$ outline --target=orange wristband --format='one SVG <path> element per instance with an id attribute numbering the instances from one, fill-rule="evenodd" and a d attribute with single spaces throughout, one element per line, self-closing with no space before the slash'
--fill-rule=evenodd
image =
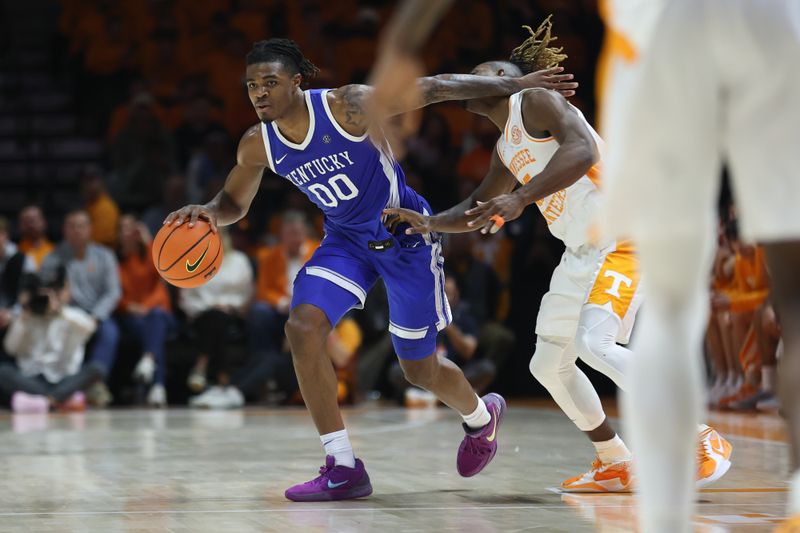
<path id="1" fill-rule="evenodd" d="M 497 228 L 499 229 L 503 227 L 505 223 L 505 219 L 501 216 L 496 214 L 490 217 L 490 220 L 492 220 Z"/>

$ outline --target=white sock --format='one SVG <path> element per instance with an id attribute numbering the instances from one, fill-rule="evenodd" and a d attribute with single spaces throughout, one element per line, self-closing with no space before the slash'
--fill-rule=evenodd
<path id="1" fill-rule="evenodd" d="M 353 450 L 348 436 L 347 429 L 342 430 L 322 435 L 320 437 L 327 455 L 332 455 L 335 459 L 335 464 L 351 468 L 355 468 L 355 459 Z"/>
<path id="2" fill-rule="evenodd" d="M 631 453 L 622 440 L 617 434 L 611 439 L 606 441 L 592 442 L 596 449 L 598 458 L 605 464 L 613 463 L 621 461 L 626 461 L 631 459 Z"/>
<path id="3" fill-rule="evenodd" d="M 490 414 L 483 400 L 476 395 L 478 402 L 477 408 L 471 413 L 467 415 L 462 415 L 462 417 L 467 426 L 472 429 L 478 429 L 487 425 L 491 420 Z"/>
<path id="4" fill-rule="evenodd" d="M 787 505 L 789 514 L 793 515 L 796 514 L 800 514 L 800 470 L 796 470 L 790 479 L 790 491 Z"/>
<path id="5" fill-rule="evenodd" d="M 776 366 L 769 365 L 771 366 L 762 366 L 761 373 L 762 371 L 762 381 L 761 386 L 762 390 L 768 392 L 772 393 L 775 391 L 776 381 Z"/>

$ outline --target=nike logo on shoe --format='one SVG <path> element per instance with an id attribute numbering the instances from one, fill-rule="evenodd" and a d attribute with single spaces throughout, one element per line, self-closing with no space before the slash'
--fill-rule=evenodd
<path id="1" fill-rule="evenodd" d="M 493 420 L 494 424 L 492 433 L 488 436 L 486 437 L 487 441 L 492 442 L 493 442 L 496 436 L 497 421 L 497 417 L 496 414 L 493 418 Z"/>
<path id="2" fill-rule="evenodd" d="M 280 164 L 287 156 L 289 154 L 285 154 L 280 158 L 275 160 L 275 162 L 276 164 Z"/>
<path id="3" fill-rule="evenodd" d="M 327 487 L 328 485 L 328 489 L 334 489 L 339 487 L 347 483 L 350 480 L 341 481 L 343 482 L 334 483 L 330 480 L 328 480 Z"/>

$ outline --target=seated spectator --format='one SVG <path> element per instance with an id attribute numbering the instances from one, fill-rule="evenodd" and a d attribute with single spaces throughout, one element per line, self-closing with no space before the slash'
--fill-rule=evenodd
<path id="1" fill-rule="evenodd" d="M 396 357 L 390 334 L 388 330 L 389 318 L 389 312 L 388 299 L 385 287 L 382 281 L 378 280 L 368 294 L 363 310 L 354 311 L 353 316 L 362 332 L 363 340 L 357 363 L 358 382 L 360 393 L 375 398 L 379 397 L 384 384 L 385 372 Z"/>
<path id="2" fill-rule="evenodd" d="M 459 176 L 468 180 L 473 184 L 477 184 L 481 182 L 488 172 L 491 159 L 497 137 L 496 130 L 490 122 L 484 118 L 475 115 L 473 121 L 473 126 L 469 133 L 474 136 L 474 142 L 465 142 L 463 147 L 467 150 L 458 162 L 457 171 Z"/>
<path id="3" fill-rule="evenodd" d="M 175 324 L 171 309 L 170 298 L 166 287 L 153 264 L 150 235 L 147 229 L 131 215 L 124 215 L 120 222 L 120 242 L 118 250 L 119 267 L 122 295 L 117 309 L 120 325 L 135 337 L 142 349 L 142 355 L 134 371 L 134 379 L 150 387 L 147 397 L 148 406 L 163 407 L 167 404 L 165 384 L 165 347 L 169 331 L 173 329 Z"/>
<path id="4" fill-rule="evenodd" d="M 231 148 L 231 140 L 224 131 L 212 131 L 204 139 L 202 150 L 195 152 L 188 163 L 187 176 L 189 199 L 193 202 L 203 202 L 211 198 L 222 186 L 231 168 L 235 163 L 234 152 Z"/>
<path id="5" fill-rule="evenodd" d="M 164 220 L 168 214 L 179 209 L 188 204 L 186 179 L 180 175 L 173 175 L 164 182 L 161 202 L 151 206 L 142 213 L 141 220 L 151 235 L 155 235 L 162 228 Z"/>
<path id="6" fill-rule="evenodd" d="M 36 271 L 36 267 L 32 259 L 24 254 L 18 252 L 16 245 L 9 240 L 8 221 L 0 216 L 0 339 L 4 335 L 11 319 L 13 306 L 17 303 L 23 273 Z"/>
<path id="7" fill-rule="evenodd" d="M 459 366 L 470 384 L 478 395 L 482 395 L 493 381 L 513 342 L 513 334 L 501 326 L 502 332 L 492 332 L 488 343 L 480 337 L 483 326 L 472 313 L 468 303 L 461 300 L 459 288 L 453 278 L 447 278 L 445 282 L 445 291 L 451 308 L 452 322 L 439 333 L 436 356 L 448 358 Z M 405 379 L 399 363 L 395 362 L 389 372 L 389 379 L 395 388 L 395 392 L 405 396 L 407 406 L 413 406 L 415 399 L 428 399 L 429 392 L 418 390 L 409 391 L 410 385 Z"/>
<path id="8" fill-rule="evenodd" d="M 134 96 L 127 122 L 114 139 L 110 147 L 110 157 L 112 172 L 110 177 L 111 189 L 114 197 L 119 199 L 125 209 L 141 210 L 159 202 L 163 182 L 175 172 L 175 156 L 172 136 L 156 114 L 153 97 L 145 92 Z"/>
<path id="9" fill-rule="evenodd" d="M 307 220 L 303 213 L 296 211 L 287 211 L 282 215 L 280 231 L 280 242 L 276 246 L 264 248 L 257 253 L 257 281 L 256 302 L 251 306 L 248 318 L 248 328 L 250 332 L 250 350 L 255 353 L 278 353 L 283 339 L 283 327 L 288 317 L 292 296 L 294 279 L 319 245 L 319 242 L 309 238 Z"/>
<path id="10" fill-rule="evenodd" d="M 128 90 L 129 94 L 129 99 L 125 102 L 119 105 L 111 112 L 106 133 L 106 138 L 109 143 L 112 142 L 128 123 L 131 115 L 142 102 L 150 102 L 152 111 L 159 121 L 163 124 L 169 124 L 169 111 L 162 106 L 152 98 L 151 88 L 149 83 L 142 79 L 135 79 L 130 85 Z"/>
<path id="11" fill-rule="evenodd" d="M 54 244 L 46 238 L 46 222 L 40 206 L 30 205 L 25 207 L 21 210 L 18 218 L 18 222 L 20 237 L 18 248 L 20 252 L 25 254 L 32 258 L 37 269 L 40 268 L 44 258 L 54 250 Z"/>
<path id="12" fill-rule="evenodd" d="M 461 296 L 469 304 L 471 312 L 476 319 L 482 322 L 488 319 L 493 320 L 497 315 L 500 292 L 500 283 L 497 275 L 489 265 L 477 259 L 473 250 L 475 241 L 478 237 L 473 233 L 458 233 L 448 235 L 444 246 L 445 264 L 446 272 L 448 277 L 453 277 L 458 287 L 462 288 Z"/>
<path id="13" fill-rule="evenodd" d="M 713 380 L 708 397 L 709 405 L 713 407 L 717 405 L 722 398 L 732 395 L 737 390 L 739 374 L 735 366 L 737 355 L 731 346 L 730 329 L 730 313 L 725 305 L 713 305 L 714 301 L 719 299 L 719 295 L 729 292 L 734 289 L 735 281 L 732 274 L 735 257 L 725 223 L 721 222 L 718 227 L 718 245 L 712 270 L 711 297 L 711 303 L 706 338 L 706 347 L 709 358 Z"/>
<path id="14" fill-rule="evenodd" d="M 103 379 L 107 378 L 114 364 L 119 336 L 119 330 L 116 323 L 111 317 L 113 310 L 117 307 L 121 292 L 117 262 L 111 250 L 102 246 L 91 242 L 91 223 L 88 214 L 82 210 L 74 210 L 66 215 L 63 228 L 64 240 L 43 262 L 41 270 L 44 276 L 51 276 L 59 267 L 66 268 L 66 277 L 70 290 L 70 305 L 80 308 L 91 316 L 95 321 L 97 326 L 89 345 L 89 362 L 99 368 Z M 103 381 L 98 381 L 89 392 L 89 402 L 100 407 L 107 405 L 113 399 Z"/>
<path id="15" fill-rule="evenodd" d="M 219 110 L 215 109 L 210 98 L 203 95 L 197 95 L 188 102 L 183 109 L 183 116 L 181 122 L 175 131 L 175 136 L 177 147 L 179 167 L 185 170 L 190 159 L 194 153 L 202 149 L 206 138 L 213 132 L 225 132 L 224 126 L 216 120 Z"/>
<path id="16" fill-rule="evenodd" d="M 37 274 L 26 274 L 23 290 L 20 295 L 21 311 L 12 321 L 4 342 L 5 350 L 16 359 L 16 365 L 7 363 L 0 366 L 0 390 L 12 396 L 12 409 L 16 412 L 46 412 L 52 408 L 68 410 L 83 410 L 85 406 L 85 397 L 82 391 L 104 374 L 97 364 L 92 363 L 81 367 L 84 356 L 85 344 L 96 328 L 96 322 L 87 312 L 68 304 L 70 297 L 63 268 L 52 271 L 55 278 L 43 281 Z"/>
<path id="17" fill-rule="evenodd" d="M 107 247 L 114 248 L 117 242 L 117 234 L 119 227 L 119 209 L 116 203 L 108 194 L 102 173 L 100 168 L 94 165 L 90 165 L 85 168 L 80 180 L 80 191 L 85 203 L 84 207 L 89 215 L 92 229 L 91 236 L 92 241 Z"/>
<path id="18" fill-rule="evenodd" d="M 357 354 L 363 339 L 361 331 L 357 323 L 353 318 L 346 316 L 339 321 L 328 337 L 326 345 L 326 350 L 330 358 L 337 376 L 337 399 L 340 404 L 352 404 L 356 402 L 358 393 L 357 380 Z"/>
<path id="19" fill-rule="evenodd" d="M 187 383 L 191 390 L 198 393 L 204 391 L 210 374 L 215 385 L 189 401 L 191 406 L 206 407 L 210 399 L 220 396 L 230 397 L 231 407 L 244 405 L 244 397 L 238 389 L 230 386 L 231 365 L 229 359 L 229 345 L 232 341 L 231 331 L 241 320 L 253 295 L 253 274 L 249 257 L 232 247 L 227 231 L 221 228 L 220 233 L 225 251 L 224 258 L 219 271 L 208 283 L 192 289 L 181 289 L 179 299 L 179 305 L 186 315 L 195 338 L 195 347 L 198 357 Z"/>
<path id="20" fill-rule="evenodd" d="M 760 392 L 762 363 L 766 355 L 768 366 L 774 368 L 774 354 L 779 338 L 774 313 L 766 302 L 769 292 L 769 282 L 763 248 L 734 241 L 733 249 L 736 253 L 731 272 L 731 284 L 727 290 L 717 293 L 712 301 L 713 310 L 729 313 L 730 318 L 729 339 L 734 366 L 738 375 L 734 391 L 718 400 L 718 407 L 736 409 L 753 409 L 758 401 L 767 398 Z M 768 348 L 766 330 L 775 331 L 774 340 Z M 772 373 L 772 379 L 767 380 L 770 388 L 774 387 L 774 373 L 769 367 L 767 373 Z M 765 317 L 771 315 L 771 324 L 765 322 Z M 771 354 L 761 353 L 761 349 L 769 349 Z"/>

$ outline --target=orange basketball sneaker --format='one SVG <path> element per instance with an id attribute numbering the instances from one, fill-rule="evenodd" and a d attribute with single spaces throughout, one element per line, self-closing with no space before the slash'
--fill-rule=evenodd
<path id="1" fill-rule="evenodd" d="M 715 430 L 708 426 L 704 426 L 699 436 L 698 449 L 698 458 L 697 487 L 701 488 L 719 479 L 727 472 L 731 465 L 730 459 L 732 451 L 732 445 Z"/>
<path id="2" fill-rule="evenodd" d="M 800 515 L 795 515 L 787 518 L 779 524 L 774 533 L 800 533 Z"/>
<path id="3" fill-rule="evenodd" d="M 581 475 L 568 479 L 562 483 L 562 490 L 566 492 L 584 493 L 593 492 L 630 492 L 633 487 L 633 474 L 631 468 L 631 460 L 608 463 L 604 463 L 597 457 L 592 464 L 592 469 Z"/>
<path id="4" fill-rule="evenodd" d="M 562 491 L 567 492 L 631 492 L 634 488 L 634 477 L 631 467 L 632 461 L 622 461 L 611 463 L 602 463 L 598 457 L 592 464 L 591 470 L 581 475 L 568 479 L 562 483 Z M 720 479 L 730 469 L 731 461 L 732 445 L 715 430 L 707 425 L 702 425 L 698 440 L 698 456 L 697 487 L 702 488 Z"/>

